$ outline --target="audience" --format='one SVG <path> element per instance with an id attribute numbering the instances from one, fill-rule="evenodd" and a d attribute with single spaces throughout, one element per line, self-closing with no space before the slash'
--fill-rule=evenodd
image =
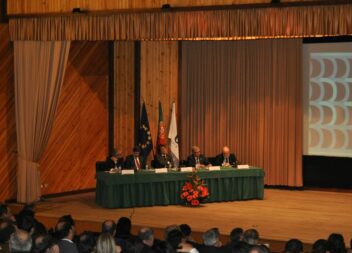
<path id="1" fill-rule="evenodd" d="M 235 228 L 231 231 L 229 241 L 226 245 L 221 242 L 219 228 L 212 228 L 203 233 L 203 243 L 197 243 L 192 237 L 192 228 L 187 224 L 175 225 L 171 225 L 165 228 L 164 240 L 159 240 L 155 237 L 154 232 L 151 228 L 145 227 L 140 229 L 138 236 L 134 236 L 131 232 L 132 224 L 130 219 L 126 217 L 121 217 L 116 223 L 112 220 L 105 220 L 102 224 L 101 232 L 97 233 L 86 231 L 75 237 L 75 223 L 73 219 L 70 215 L 66 215 L 59 218 L 54 230 L 47 231 L 44 225 L 36 220 L 33 206 L 25 206 L 14 218 L 8 206 L 0 203 L 0 252 L 31 253 L 270 253 L 269 247 L 259 244 L 259 234 L 257 230 L 253 229 L 249 229 L 245 231 L 241 228 Z M 352 253 L 351 249 L 347 249 L 342 235 L 333 233 L 327 239 L 320 239 L 315 242 L 312 247 L 311 253 Z M 304 253 L 303 244 L 299 239 L 292 239 L 286 242 L 283 253 Z"/>

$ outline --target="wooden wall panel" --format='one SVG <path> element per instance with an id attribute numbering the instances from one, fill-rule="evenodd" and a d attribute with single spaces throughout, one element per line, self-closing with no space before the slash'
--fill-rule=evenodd
<path id="1" fill-rule="evenodd" d="M 141 102 L 145 101 L 154 145 L 155 147 L 158 128 L 158 102 L 161 101 L 163 109 L 163 115 L 167 133 L 168 133 L 169 127 L 172 101 L 175 101 L 178 107 L 178 82 L 179 84 L 178 75 L 178 41 L 160 41 L 158 42 L 141 42 Z"/>
<path id="2" fill-rule="evenodd" d="M 121 150 L 124 156 L 128 155 L 131 151 L 134 145 L 134 91 L 135 93 L 134 84 L 134 77 L 135 71 L 134 58 L 135 42 L 115 42 L 115 96 L 115 147 Z"/>
<path id="3" fill-rule="evenodd" d="M 47 147 L 41 159 L 41 180 L 44 187 L 41 193 L 48 194 L 79 190 L 95 187 L 95 161 L 106 158 L 108 143 L 108 119 L 107 98 L 108 76 L 108 42 L 73 42 L 71 46 L 66 74 L 60 97 L 58 109 L 52 133 Z"/>
<path id="4" fill-rule="evenodd" d="M 9 39 L 8 25 L 4 24 L 0 24 L 0 99 L 0 176 L 0 201 L 8 199 L 14 198 L 16 193 L 16 167 L 17 163 L 16 152 L 17 148 L 16 141 L 15 108 L 14 93 L 14 83 L 13 60 L 13 45 Z"/>
<path id="5" fill-rule="evenodd" d="M 73 8 L 77 7 L 91 11 L 101 11 L 122 10 L 145 9 L 158 9 L 164 4 L 169 4 L 174 7 L 206 6 L 219 5 L 246 4 L 271 3 L 271 0 L 101 0 L 99 1 L 93 0 L 20 0 L 7 0 L 8 15 L 21 14 L 34 14 L 57 13 L 70 13 Z M 305 1 L 303 0 L 295 0 L 298 1 Z"/>

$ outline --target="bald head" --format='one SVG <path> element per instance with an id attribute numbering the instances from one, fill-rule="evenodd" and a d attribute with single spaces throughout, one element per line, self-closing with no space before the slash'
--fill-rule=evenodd
<path id="1" fill-rule="evenodd" d="M 222 150 L 222 152 L 225 157 L 228 157 L 230 154 L 230 150 L 228 146 L 224 146 Z"/>
<path id="2" fill-rule="evenodd" d="M 18 229 L 11 235 L 9 243 L 10 252 L 30 252 L 32 245 L 32 240 L 30 234 L 24 230 Z"/>
<path id="3" fill-rule="evenodd" d="M 200 148 L 197 146 L 193 146 L 192 148 L 192 152 L 195 157 L 199 157 L 200 155 Z"/>

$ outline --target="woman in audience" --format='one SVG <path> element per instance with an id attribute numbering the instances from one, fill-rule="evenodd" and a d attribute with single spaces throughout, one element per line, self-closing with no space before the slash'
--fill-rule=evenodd
<path id="1" fill-rule="evenodd" d="M 98 238 L 96 248 L 96 253 L 121 253 L 121 249 L 120 247 L 115 245 L 115 241 L 111 234 L 107 233 L 102 233 Z"/>
<path id="2" fill-rule="evenodd" d="M 328 248 L 330 253 L 346 253 L 346 248 L 343 236 L 340 234 L 334 233 L 330 235 L 328 239 Z"/>
<path id="3" fill-rule="evenodd" d="M 287 253 L 299 253 L 303 252 L 303 244 L 300 240 L 296 239 L 291 239 L 286 243 L 284 252 Z"/>

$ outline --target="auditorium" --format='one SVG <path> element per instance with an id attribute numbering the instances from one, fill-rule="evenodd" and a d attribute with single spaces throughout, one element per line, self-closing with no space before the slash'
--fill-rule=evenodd
<path id="1" fill-rule="evenodd" d="M 0 163 L 0 253 L 288 253 L 352 253 L 352 0 L 0 0 Z"/>

